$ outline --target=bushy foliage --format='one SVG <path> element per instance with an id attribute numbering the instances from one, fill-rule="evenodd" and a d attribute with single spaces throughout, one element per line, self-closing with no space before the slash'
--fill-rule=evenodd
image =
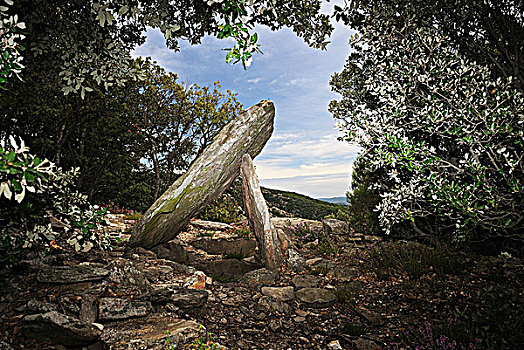
<path id="1" fill-rule="evenodd" d="M 30 153 L 22 140 L 18 142 L 11 136 L 8 143 L 3 142 L 0 148 L 0 246 L 1 264 L 10 264 L 15 262 L 24 249 L 34 248 L 40 251 L 48 251 L 68 247 L 77 251 L 89 251 L 92 247 L 105 248 L 109 247 L 109 240 L 104 234 L 101 226 L 105 210 L 94 207 L 87 202 L 86 197 L 77 192 L 72 185 L 75 177 L 75 171 L 64 173 L 52 163 L 47 160 L 42 160 Z"/>
<path id="2" fill-rule="evenodd" d="M 0 5 L 0 89 L 5 89 L 4 85 L 9 77 L 19 74 L 23 66 L 21 62 L 23 58 L 21 52 L 25 48 L 19 43 L 25 37 L 19 32 L 25 28 L 25 23 L 19 21 L 17 15 L 10 15 L 8 12 L 10 8 L 6 6 L 11 6 L 15 3 L 11 0 L 4 0 Z"/>
<path id="3" fill-rule="evenodd" d="M 523 243 L 524 237 L 524 189 L 523 174 L 524 96 L 516 89 L 511 76 L 495 78 L 491 65 L 477 63 L 463 54 L 452 39 L 442 34 L 439 25 L 423 25 L 416 20 L 420 7 L 415 6 L 400 8 L 372 4 L 363 8 L 367 16 L 361 23 L 360 36 L 352 41 L 357 51 L 350 56 L 343 72 L 333 75 L 332 87 L 342 95 L 342 100 L 332 102 L 330 108 L 335 118 L 339 119 L 348 141 L 356 143 L 364 149 L 370 170 L 381 179 L 367 188 L 379 191 L 380 200 L 377 206 L 379 222 L 386 234 L 408 223 L 417 235 L 444 235 L 457 241 L 501 239 Z M 404 25 L 396 26 L 391 24 L 402 16 Z"/>
<path id="4" fill-rule="evenodd" d="M 251 2 L 236 0 L 212 1 L 153 0 L 143 1 L 104 0 L 84 1 L 71 1 L 51 0 L 47 1 L 21 0 L 15 2 L 8 12 L 10 16 L 16 15 L 26 23 L 26 59 L 28 66 L 37 66 L 41 72 L 60 76 L 63 94 L 78 93 L 82 98 L 94 89 L 103 87 L 107 89 L 115 85 L 120 85 L 132 78 L 139 78 L 140 74 L 131 64 L 131 51 L 145 42 L 144 34 L 147 28 L 160 29 L 170 49 L 179 50 L 178 40 L 184 39 L 193 44 L 199 43 L 206 34 L 222 38 L 232 38 L 237 42 L 225 57 L 230 62 L 240 62 L 245 66 L 249 65 L 252 55 L 259 51 L 256 34 L 252 31 L 256 24 L 263 24 L 274 30 L 289 26 L 311 46 L 324 47 L 332 28 L 327 15 L 320 14 L 320 1 L 275 1 L 267 0 Z"/>

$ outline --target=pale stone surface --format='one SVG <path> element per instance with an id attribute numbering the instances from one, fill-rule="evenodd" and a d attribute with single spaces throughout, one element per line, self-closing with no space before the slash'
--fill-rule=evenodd
<path id="1" fill-rule="evenodd" d="M 243 257 L 253 256 L 255 252 L 256 245 L 256 241 L 243 238 L 222 239 L 222 238 L 217 239 L 209 238 L 201 238 L 191 242 L 192 246 L 199 249 L 203 249 L 205 251 L 210 254 L 218 255 L 223 254 L 237 254 L 245 256 Z"/>
<path id="2" fill-rule="evenodd" d="M 310 307 L 317 308 L 321 308 L 328 307 L 333 305 L 337 299 L 336 295 L 331 291 L 326 289 L 318 288 L 304 288 L 299 290 L 295 293 L 297 298 L 301 300 L 305 304 Z"/>
<path id="3" fill-rule="evenodd" d="M 242 277 L 240 281 L 248 285 L 256 285 L 263 284 L 270 285 L 274 283 L 277 277 L 277 275 L 273 271 L 263 268 L 252 271 L 245 273 Z"/>
<path id="4" fill-rule="evenodd" d="M 196 219 L 191 221 L 191 225 L 200 228 L 210 230 L 232 230 L 235 228 L 234 227 L 226 223 L 225 223 L 203 220 Z"/>
<path id="5" fill-rule="evenodd" d="M 263 101 L 243 112 L 239 117 L 232 121 L 223 128 L 212 143 L 192 164 L 186 173 L 179 178 L 175 182 L 148 210 L 136 226 L 129 242 L 130 247 L 139 246 L 150 248 L 169 241 L 177 236 L 180 231 L 185 228 L 191 218 L 195 216 L 223 192 L 239 174 L 241 158 L 245 154 L 249 154 L 252 158 L 259 154 L 272 134 L 275 111 L 274 104 L 270 101 Z"/>
<path id="6" fill-rule="evenodd" d="M 284 287 L 262 287 L 261 291 L 263 295 L 269 296 L 277 300 L 285 302 L 294 299 L 294 288 L 291 286 L 288 286 Z"/>
<path id="7" fill-rule="evenodd" d="M 120 320 L 129 318 L 134 317 L 142 317 L 146 316 L 151 313 L 152 307 L 149 302 L 133 301 L 125 299 L 115 298 L 101 298 L 99 302 L 99 318 L 102 320 Z"/>
<path id="8" fill-rule="evenodd" d="M 257 240 L 260 254 L 266 267 L 273 270 L 282 265 L 283 259 L 278 238 L 275 232 L 272 228 L 269 213 L 266 202 L 262 194 L 259 183 L 252 160 L 249 154 L 245 154 L 242 158 L 241 171 L 243 194 L 244 202 L 250 226 L 254 233 Z"/>
<path id="9" fill-rule="evenodd" d="M 41 342 L 46 342 L 68 346 L 79 346 L 89 344 L 97 340 L 100 336 L 102 332 L 90 323 L 81 321 L 77 319 L 60 313 L 56 311 L 53 311 L 42 314 L 29 315 L 24 317 L 23 322 L 24 336 L 36 339 Z"/>
<path id="10" fill-rule="evenodd" d="M 292 282 L 294 286 L 298 289 L 307 288 L 313 288 L 317 287 L 320 281 L 320 278 L 316 276 L 308 275 L 297 275 L 292 278 Z"/>
<path id="11" fill-rule="evenodd" d="M 37 276 L 38 282 L 56 283 L 63 284 L 84 282 L 101 280 L 109 275 L 109 270 L 91 266 L 88 264 L 83 265 L 69 266 L 55 266 L 45 267 L 40 270 Z"/>
<path id="12" fill-rule="evenodd" d="M 350 231 L 349 225 L 345 222 L 337 219 L 330 218 L 326 218 L 322 220 L 324 232 L 327 234 L 341 235 L 342 234 L 348 234 Z"/>

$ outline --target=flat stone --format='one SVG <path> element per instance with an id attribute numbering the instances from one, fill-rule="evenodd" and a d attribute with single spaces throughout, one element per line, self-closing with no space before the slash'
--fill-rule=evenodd
<path id="1" fill-rule="evenodd" d="M 181 308 L 186 309 L 191 309 L 203 307 L 207 301 L 208 297 L 208 293 L 204 290 L 196 289 L 181 288 L 175 284 L 167 284 L 161 285 L 154 286 L 151 296 L 152 303 L 172 303 Z"/>
<path id="2" fill-rule="evenodd" d="M 106 269 L 92 266 L 89 264 L 82 264 L 84 265 L 66 266 L 55 266 L 43 267 L 39 272 L 36 279 L 40 282 L 51 283 L 66 284 L 101 280 L 110 275 L 110 271 Z"/>
<path id="3" fill-rule="evenodd" d="M 379 325 L 383 323 L 383 321 L 379 314 L 371 310 L 367 309 L 363 307 L 356 307 L 356 305 L 353 309 L 357 314 L 363 318 L 368 322 L 375 325 Z"/>
<path id="4" fill-rule="evenodd" d="M 306 318 L 301 316 L 298 316 L 294 318 L 294 321 L 297 322 L 303 322 L 307 319 Z"/>
<path id="5" fill-rule="evenodd" d="M 58 305 L 53 304 L 44 302 L 37 300 L 33 299 L 29 301 L 28 302 L 26 308 L 31 313 L 44 313 L 52 311 L 56 311 L 58 309 Z"/>
<path id="6" fill-rule="evenodd" d="M 144 317 L 152 312 L 152 306 L 150 302 L 146 301 L 135 301 L 117 298 L 101 298 L 99 302 L 99 320 L 121 320 L 136 317 Z"/>
<path id="7" fill-rule="evenodd" d="M 366 339 L 362 338 L 357 338 L 359 339 L 354 340 L 353 343 L 355 349 L 358 350 L 372 350 L 381 348 L 377 343 L 371 340 Z"/>
<path id="8" fill-rule="evenodd" d="M 189 261 L 189 256 L 186 250 L 181 246 L 179 242 L 173 240 L 164 244 L 156 246 L 152 249 L 160 259 L 164 259 L 172 261 L 183 264 L 187 264 Z"/>
<path id="9" fill-rule="evenodd" d="M 315 308 L 323 308 L 331 306 L 336 302 L 337 298 L 334 292 L 330 290 L 319 288 L 304 288 L 299 290 L 295 293 L 296 297 L 302 301 L 307 306 Z"/>
<path id="10" fill-rule="evenodd" d="M 243 255 L 244 257 L 253 256 L 257 245 L 256 241 L 243 238 L 225 239 L 219 239 L 204 238 L 191 242 L 194 248 L 205 250 L 208 254 L 218 255 L 223 254 L 234 254 Z"/>
<path id="11" fill-rule="evenodd" d="M 277 277 L 276 273 L 265 268 L 258 269 L 248 272 L 243 275 L 240 281 L 245 284 L 250 285 L 270 285 L 275 283 Z"/>
<path id="12" fill-rule="evenodd" d="M 337 219 L 330 218 L 326 218 L 322 220 L 323 226 L 323 228 L 325 233 L 329 235 L 337 235 L 348 234 L 350 231 L 349 225 L 345 222 Z"/>
<path id="13" fill-rule="evenodd" d="M 228 280 L 232 281 L 238 279 L 247 272 L 253 270 L 255 266 L 244 262 L 237 259 L 227 259 L 223 260 L 219 260 L 209 261 L 197 266 L 199 269 L 203 271 L 209 276 L 217 280 Z"/>
<path id="14" fill-rule="evenodd" d="M 294 286 L 298 289 L 307 288 L 316 288 L 320 282 L 320 278 L 316 276 L 308 275 L 297 275 L 292 278 L 292 282 Z"/>
<path id="15" fill-rule="evenodd" d="M 68 346 L 80 346 L 89 344 L 94 342 L 99 338 L 102 333 L 99 329 L 91 324 L 60 313 L 56 311 L 52 311 L 45 313 L 25 316 L 23 320 L 23 330 L 26 337 L 36 339 L 41 342 L 46 342 Z"/>
<path id="16" fill-rule="evenodd" d="M 107 344 L 107 348 L 114 350 L 146 349 L 155 350 L 162 350 L 167 349 L 166 345 L 167 337 L 175 349 L 182 349 L 185 344 L 191 343 L 194 339 L 198 338 L 200 325 L 196 322 L 177 318 L 156 315 L 143 318 L 123 321 L 106 324 L 106 328 L 102 336 L 102 340 Z"/>
<path id="17" fill-rule="evenodd" d="M 286 287 L 262 287 L 261 292 L 265 295 L 273 298 L 280 301 L 284 302 L 289 301 L 294 299 L 294 289 L 291 285 Z"/>
<path id="18" fill-rule="evenodd" d="M 221 231 L 232 230 L 235 228 L 233 226 L 226 223 L 217 222 L 204 220 L 194 219 L 196 220 L 191 220 L 190 224 L 195 227 L 208 230 L 217 230 Z"/>
<path id="19" fill-rule="evenodd" d="M 258 301 L 258 305 L 263 309 L 267 311 L 275 311 L 279 313 L 286 314 L 290 314 L 292 313 L 292 309 L 290 305 L 284 302 L 282 302 L 271 297 L 266 296 L 262 296 Z"/>

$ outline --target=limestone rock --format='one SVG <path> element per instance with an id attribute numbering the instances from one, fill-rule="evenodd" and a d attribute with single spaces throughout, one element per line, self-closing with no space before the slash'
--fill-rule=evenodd
<path id="1" fill-rule="evenodd" d="M 252 270 L 257 267 L 240 260 L 234 259 L 227 259 L 223 260 L 215 260 L 209 261 L 197 266 L 200 270 L 204 271 L 208 275 L 215 279 L 226 281 L 232 281 L 238 279 L 247 272 Z"/>
<path id="2" fill-rule="evenodd" d="M 45 313 L 51 311 L 56 311 L 58 307 L 58 305 L 48 303 L 33 299 L 29 301 L 28 301 L 26 310 L 31 313 Z"/>
<path id="3" fill-rule="evenodd" d="M 274 283 L 277 277 L 276 273 L 265 268 L 255 270 L 251 271 L 244 274 L 241 279 L 241 282 L 248 285 L 270 285 Z"/>
<path id="4" fill-rule="evenodd" d="M 177 285 L 173 284 L 164 284 L 155 286 L 151 295 L 151 299 L 153 303 L 172 303 L 181 308 L 186 309 L 191 309 L 203 307 L 207 301 L 208 297 L 208 293 L 205 290 L 181 288 Z"/>
<path id="5" fill-rule="evenodd" d="M 95 342 L 100 336 L 102 332 L 90 323 L 84 322 L 75 318 L 67 316 L 56 311 L 51 311 L 46 313 L 25 316 L 23 320 L 23 330 L 26 337 L 37 339 L 38 341 L 64 345 L 65 346 L 77 346 L 86 345 Z"/>
<path id="6" fill-rule="evenodd" d="M 341 235 L 350 233 L 350 229 L 348 224 L 346 222 L 336 219 L 330 218 L 326 218 L 322 220 L 324 232 L 327 234 Z"/>
<path id="7" fill-rule="evenodd" d="M 37 275 L 37 280 L 40 282 L 64 284 L 83 282 L 100 280 L 108 276 L 110 272 L 106 269 L 93 266 L 89 264 L 82 264 L 84 265 L 66 266 L 53 266 L 42 268 Z"/>
<path id="8" fill-rule="evenodd" d="M 288 266 L 292 271 L 299 273 L 304 272 L 306 269 L 306 262 L 304 258 L 295 250 L 290 248 L 287 252 L 288 256 L 287 260 Z"/>
<path id="9" fill-rule="evenodd" d="M 323 308 L 328 307 L 333 305 L 337 299 L 335 293 L 330 290 L 319 288 L 304 288 L 299 290 L 295 293 L 297 298 L 301 300 L 305 304 L 310 307 L 317 308 Z"/>
<path id="10" fill-rule="evenodd" d="M 278 239 L 276 234 L 272 228 L 269 213 L 266 202 L 262 194 L 257 176 L 256 175 L 253 162 L 249 154 L 245 154 L 242 158 L 241 167 L 241 172 L 244 204 L 245 206 L 250 226 L 254 233 L 258 244 L 261 257 L 268 268 L 273 270 L 283 264 L 283 258 Z"/>
<path id="11" fill-rule="evenodd" d="M 234 227 L 226 223 L 225 223 L 203 220 L 196 219 L 191 221 L 191 225 L 202 229 L 209 230 L 214 230 L 221 231 L 232 230 L 235 228 Z"/>
<path id="12" fill-rule="evenodd" d="M 291 285 L 286 287 L 262 287 L 261 292 L 265 295 L 273 298 L 277 300 L 285 302 L 294 299 L 294 289 Z"/>
<path id="13" fill-rule="evenodd" d="M 279 313 L 286 314 L 290 314 L 292 313 L 292 309 L 290 305 L 284 302 L 280 301 L 268 296 L 263 296 L 258 300 L 258 305 L 263 309 L 267 311 L 275 311 Z"/>
<path id="14" fill-rule="evenodd" d="M 380 349 L 381 347 L 375 342 L 371 340 L 362 338 L 359 338 L 355 340 L 354 339 L 353 344 L 355 349 L 358 350 L 369 350 Z"/>
<path id="15" fill-rule="evenodd" d="M 292 282 L 294 286 L 298 289 L 307 288 L 316 288 L 320 282 L 320 278 L 316 276 L 308 275 L 297 275 L 292 278 Z"/>
<path id="16" fill-rule="evenodd" d="M 100 320 L 120 320 L 135 317 L 144 317 L 151 313 L 152 307 L 150 302 L 127 300 L 128 299 L 113 298 L 110 297 L 106 298 L 101 298 L 99 302 L 99 316 Z"/>
<path id="17" fill-rule="evenodd" d="M 117 322 L 113 322 L 106 325 L 106 329 L 102 335 L 102 339 L 108 346 L 112 350 L 140 350 L 144 349 L 153 350 L 165 350 L 168 336 L 171 343 L 176 349 L 182 348 L 187 344 L 198 338 L 199 332 L 199 324 L 195 322 L 187 320 L 168 317 L 161 315 L 156 315 L 143 318 Z M 170 333 L 166 334 L 167 330 Z"/>
<path id="18" fill-rule="evenodd" d="M 198 249 L 202 249 L 208 253 L 213 255 L 226 254 L 240 254 L 246 257 L 254 255 L 256 246 L 256 241 L 243 238 L 225 239 L 220 239 L 202 238 L 190 243 L 194 247 Z"/>
<path id="19" fill-rule="evenodd" d="M 272 134 L 275 111 L 274 104 L 269 101 L 263 101 L 245 111 L 221 130 L 214 140 L 192 164 L 186 173 L 179 177 L 175 182 L 148 210 L 136 225 L 129 242 L 130 247 L 139 246 L 150 248 L 169 241 L 176 237 L 181 230 L 185 228 L 189 221 L 193 217 L 227 189 L 234 179 L 239 175 L 241 158 L 245 154 L 250 154 L 252 158 L 259 154 Z"/>
<path id="20" fill-rule="evenodd" d="M 187 251 L 177 241 L 173 240 L 164 244 L 156 246 L 152 249 L 160 259 L 164 259 L 172 261 L 183 264 L 187 264 L 189 261 L 189 257 Z"/>

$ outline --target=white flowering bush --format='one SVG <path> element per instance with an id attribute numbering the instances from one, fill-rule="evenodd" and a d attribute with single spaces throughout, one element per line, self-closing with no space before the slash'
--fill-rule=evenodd
<path id="1" fill-rule="evenodd" d="M 42 160 L 31 154 L 22 140 L 17 140 L 10 136 L 8 142 L 0 142 L 0 265 L 14 263 L 24 249 L 35 248 L 42 251 L 48 251 L 56 249 L 70 249 L 86 252 L 95 247 L 106 249 L 110 247 L 109 239 L 104 233 L 102 225 L 105 211 L 90 205 L 87 201 L 87 197 L 74 190 L 73 182 L 76 175 L 76 171 L 64 172 L 47 160 Z"/>
<path id="2" fill-rule="evenodd" d="M 371 171 L 386 175 L 373 186 L 380 192 L 380 201 L 376 208 L 381 226 L 386 233 L 408 223 L 417 235 L 449 235 L 459 241 L 475 241 L 503 239 L 522 243 L 524 239 L 524 178 L 523 174 L 524 140 L 524 96 L 515 89 L 511 79 L 493 78 L 491 67 L 463 58 L 451 41 L 435 27 L 423 28 L 407 22 L 402 29 L 390 28 L 385 20 L 370 22 L 354 40 L 357 50 L 350 56 L 343 72 L 333 75 L 332 84 L 334 90 L 342 94 L 342 99 L 331 103 L 330 108 L 349 141 L 362 146 Z"/>
<path id="3" fill-rule="evenodd" d="M 21 62 L 23 58 L 20 52 L 25 48 L 19 44 L 24 37 L 19 31 L 25 29 L 25 23 L 19 21 L 17 15 L 8 15 L 9 6 L 13 5 L 13 0 L 3 0 L 3 4 L 0 2 L 0 89 L 5 89 L 3 84 L 7 82 L 8 78 L 14 75 L 18 76 L 23 66 Z"/>

